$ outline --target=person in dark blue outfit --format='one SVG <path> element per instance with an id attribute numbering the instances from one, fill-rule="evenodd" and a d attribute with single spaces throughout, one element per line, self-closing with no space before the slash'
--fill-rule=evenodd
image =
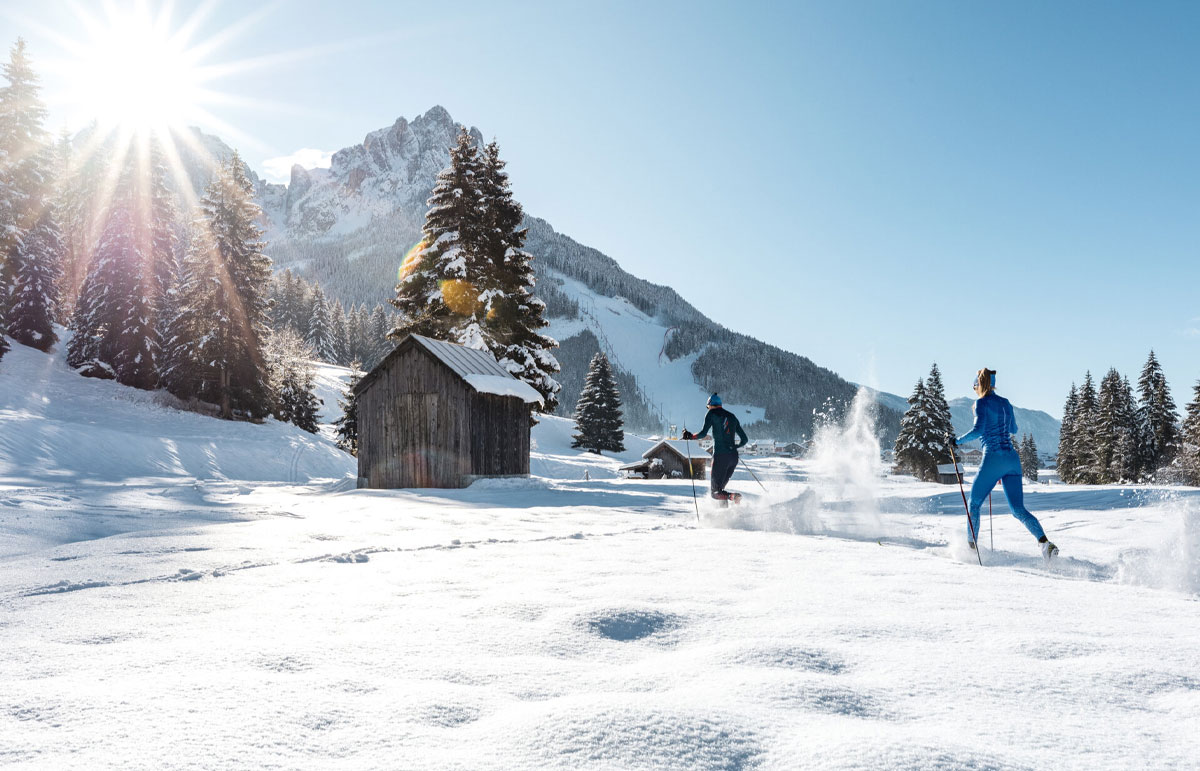
<path id="1" fill-rule="evenodd" d="M 702 431 L 694 435 L 685 430 L 682 435 L 685 440 L 704 439 L 712 429 L 714 445 L 710 483 L 711 494 L 714 499 L 725 501 L 729 500 L 731 496 L 725 489 L 739 461 L 738 449 L 748 442 L 748 438 L 736 416 L 722 407 L 722 399 L 715 392 L 707 401 L 708 410 Z M 735 441 L 735 435 L 740 441 Z"/>
<path id="2" fill-rule="evenodd" d="M 969 510 L 971 523 L 968 530 L 969 548 L 976 549 L 973 533 L 979 533 L 981 506 L 998 481 L 1001 483 L 1012 514 L 1038 539 L 1044 557 L 1048 560 L 1058 553 L 1058 549 L 1046 536 L 1038 520 L 1025 508 L 1020 458 L 1010 439 L 1018 430 L 1012 406 L 1009 401 L 995 393 L 995 372 L 984 367 L 977 374 L 973 387 L 978 398 L 974 406 L 975 421 L 972 430 L 954 441 L 959 444 L 979 438 L 983 445 L 983 457 L 979 471 L 971 487 Z"/>

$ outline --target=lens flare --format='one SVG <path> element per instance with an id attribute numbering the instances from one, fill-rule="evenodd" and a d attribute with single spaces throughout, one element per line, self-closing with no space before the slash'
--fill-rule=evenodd
<path id="1" fill-rule="evenodd" d="M 424 242 L 420 241 L 409 249 L 404 258 L 398 270 L 397 277 L 397 281 L 401 282 L 415 269 L 421 258 L 424 252 L 425 246 Z"/>
<path id="2" fill-rule="evenodd" d="M 460 279 L 448 279 L 439 283 L 439 287 L 446 306 L 454 313 L 465 316 L 474 315 L 482 306 L 477 288 L 470 282 Z"/>

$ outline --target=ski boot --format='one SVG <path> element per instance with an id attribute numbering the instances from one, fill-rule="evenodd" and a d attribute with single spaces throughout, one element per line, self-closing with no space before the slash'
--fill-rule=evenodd
<path id="1" fill-rule="evenodd" d="M 1043 536 L 1039 541 L 1041 549 L 1045 562 L 1048 564 L 1058 555 L 1059 551 L 1058 547 Z"/>
<path id="2" fill-rule="evenodd" d="M 722 490 L 712 492 L 712 498 L 717 501 L 722 508 L 727 508 L 731 503 L 737 505 L 741 500 L 741 495 L 738 493 L 733 493 Z"/>

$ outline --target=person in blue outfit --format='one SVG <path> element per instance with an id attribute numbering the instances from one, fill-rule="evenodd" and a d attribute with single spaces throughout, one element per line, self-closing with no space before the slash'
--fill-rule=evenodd
<path id="1" fill-rule="evenodd" d="M 1018 430 L 1013 409 L 1009 401 L 995 393 L 995 371 L 983 367 L 977 374 L 973 385 L 978 398 L 974 406 L 975 423 L 971 431 L 955 440 L 956 445 L 980 438 L 983 445 L 983 456 L 980 468 L 971 487 L 969 510 L 968 544 L 971 549 L 977 548 L 973 534 L 979 533 L 981 505 L 997 483 L 1001 483 L 1012 514 L 1038 539 L 1044 557 L 1048 560 L 1058 553 L 1057 547 L 1049 541 L 1036 517 L 1025 508 L 1020 458 L 1010 439 Z"/>
<path id="2" fill-rule="evenodd" d="M 704 439 L 712 429 L 714 443 L 710 484 L 711 494 L 714 499 L 725 501 L 730 500 L 731 496 L 725 489 L 739 461 L 738 449 L 747 443 L 748 439 L 737 417 L 723 408 L 720 396 L 714 392 L 707 402 L 708 411 L 702 431 L 694 435 L 685 430 L 682 435 L 685 440 Z"/>

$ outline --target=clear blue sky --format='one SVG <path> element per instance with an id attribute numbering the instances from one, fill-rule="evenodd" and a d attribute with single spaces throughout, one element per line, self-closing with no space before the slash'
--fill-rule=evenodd
<path id="1" fill-rule="evenodd" d="M 1134 379 L 1151 346 L 1158 352 L 1181 408 L 1200 372 L 1200 2 L 795 2 L 418 3 L 295 0 L 271 4 L 217 3 L 195 35 L 204 41 L 254 12 L 256 16 L 205 56 L 206 64 L 256 60 L 210 86 L 238 98 L 210 109 L 245 135 L 229 138 L 261 172 L 266 160 L 307 148 L 334 151 L 403 116 L 410 118 L 436 104 L 500 142 L 520 201 L 562 231 L 607 253 L 636 275 L 672 286 L 718 322 L 802 354 L 848 377 L 906 395 L 935 359 L 944 370 L 950 396 L 967 395 L 975 368 L 999 369 L 1000 391 L 1020 404 L 1058 414 L 1071 381 L 1114 365 Z M 6 0 L 0 39 L 26 35 L 34 59 L 64 56 L 39 24 L 73 36 L 72 5 L 44 0 Z M 70 105 L 55 103 L 53 119 L 69 121 Z M 197 6 L 181 1 L 174 14 L 181 21 Z M 50 96 L 62 86 L 52 74 L 45 82 Z"/>

